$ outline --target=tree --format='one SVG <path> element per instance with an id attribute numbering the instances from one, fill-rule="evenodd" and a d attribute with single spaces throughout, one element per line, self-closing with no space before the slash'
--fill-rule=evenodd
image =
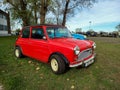
<path id="1" fill-rule="evenodd" d="M 3 0 L 7 3 L 9 3 L 10 7 L 11 8 L 9 8 L 12 14 L 12 17 L 15 19 L 22 19 L 23 23 L 23 26 L 26 26 L 32 24 L 37 24 L 38 18 L 38 12 L 40 15 L 40 23 L 42 24 L 46 23 L 45 22 L 46 15 L 48 11 L 48 7 L 50 4 L 51 0 L 39 0 L 41 1 L 37 0 L 17 0 L 19 1 L 15 0 Z"/>
<path id="2" fill-rule="evenodd" d="M 58 26 L 60 24 L 61 26 L 62 22 L 62 17 L 61 19 L 63 12 L 62 11 L 63 9 L 62 4 L 62 0 L 52 0 L 50 7 L 50 11 L 52 11 L 52 15 L 53 13 L 54 17 L 52 16 L 53 19 L 55 17 L 54 25 L 56 23 Z"/>
<path id="3" fill-rule="evenodd" d="M 62 25 L 65 26 L 67 13 L 68 13 L 68 8 L 70 1 L 71 0 L 66 0 L 65 8 L 63 14 L 63 20 Z"/>
<path id="4" fill-rule="evenodd" d="M 53 18 L 46 18 L 45 23 L 51 24 L 55 24 L 54 21 L 55 23 L 55 19 Z"/>
<path id="5" fill-rule="evenodd" d="M 56 15 L 56 17 L 60 17 L 63 19 L 62 20 L 62 25 L 65 26 L 67 18 L 68 17 L 73 16 L 75 14 L 76 10 L 79 10 L 79 12 L 82 8 L 87 7 L 92 7 L 93 3 L 97 2 L 95 1 L 97 0 L 52 0 L 52 2 L 57 2 L 55 3 L 59 5 L 56 6 L 60 6 L 59 7 L 57 10 L 55 6 L 54 8 L 55 4 L 53 7 L 54 9 L 53 10 L 55 11 L 51 11 L 58 14 L 53 14 Z M 63 12 L 61 13 L 60 13 L 58 12 Z M 61 16 L 61 14 L 62 14 L 62 18 Z M 59 14 L 60 16 L 58 16 Z M 57 19 L 59 18 L 55 18 Z"/>
<path id="6" fill-rule="evenodd" d="M 81 33 L 82 32 L 82 28 L 76 28 L 75 31 L 77 33 Z"/>
<path id="7" fill-rule="evenodd" d="M 10 4 L 9 8 L 11 11 L 13 19 L 19 19 L 17 18 L 22 19 L 23 23 L 23 27 L 24 26 L 30 25 L 30 18 L 32 15 L 31 11 L 27 8 L 27 1 L 25 0 L 18 0 L 20 1 L 12 0 L 5 0 L 5 2 Z"/>
<path id="8" fill-rule="evenodd" d="M 92 7 L 93 3 L 97 2 L 95 1 L 97 0 L 64 0 L 66 1 L 65 6 L 65 8 L 63 12 L 63 20 L 62 25 L 65 26 L 66 22 L 66 18 L 69 14 L 69 16 L 74 15 L 76 9 L 80 10 L 81 9 L 84 7 Z"/>
<path id="9" fill-rule="evenodd" d="M 51 0 L 41 0 L 40 13 L 40 22 L 41 24 L 45 24 L 45 20 L 48 9 L 49 4 L 50 6 Z"/>
<path id="10" fill-rule="evenodd" d="M 120 25 L 119 23 L 116 27 L 116 28 L 120 33 Z"/>
<path id="11" fill-rule="evenodd" d="M 37 24 L 38 18 L 38 14 L 40 17 L 40 23 L 42 24 L 46 23 L 45 21 L 47 20 L 46 16 L 48 13 L 48 12 L 52 11 L 54 16 L 55 16 L 56 20 L 56 23 L 65 26 L 67 18 L 72 16 L 77 12 L 75 11 L 80 10 L 84 7 L 91 7 L 96 0 L 17 0 L 19 1 L 15 0 L 3 0 L 7 2 L 5 3 L 9 3 L 10 8 L 9 8 L 12 14 L 12 17 L 15 19 L 21 19 L 23 23 L 23 27 L 24 26 L 32 24 Z M 51 8 L 52 6 L 52 10 Z M 51 20 L 50 21 L 51 23 Z"/>
<path id="12" fill-rule="evenodd" d="M 27 1 L 29 4 L 29 8 L 30 10 L 33 14 L 33 20 L 31 17 L 32 21 L 31 23 L 34 24 L 38 24 L 37 20 L 38 22 L 38 18 L 40 7 L 40 1 L 36 0 L 27 0 Z"/>
<path id="13" fill-rule="evenodd" d="M 43 24 L 44 24 L 46 20 L 44 19 L 46 19 L 46 15 L 48 11 L 48 8 L 51 3 L 51 0 L 39 0 L 41 1 L 37 0 L 28 0 L 30 4 L 30 9 L 33 11 L 34 15 L 33 14 L 34 18 L 33 22 L 34 20 L 36 25 L 37 23 L 38 17 L 38 13 L 40 17 L 40 23 Z"/>

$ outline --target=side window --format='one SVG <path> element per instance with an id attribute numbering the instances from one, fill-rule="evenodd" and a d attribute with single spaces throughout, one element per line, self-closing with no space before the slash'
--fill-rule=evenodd
<path id="1" fill-rule="evenodd" d="M 28 28 L 24 28 L 22 32 L 22 38 L 29 38 L 30 33 L 30 29 Z"/>
<path id="2" fill-rule="evenodd" d="M 54 29 L 50 28 L 47 28 L 47 33 L 49 37 L 50 38 L 54 38 Z"/>
<path id="3" fill-rule="evenodd" d="M 38 39 L 43 39 L 44 33 L 43 29 L 41 28 L 32 28 L 32 34 L 31 38 Z"/>

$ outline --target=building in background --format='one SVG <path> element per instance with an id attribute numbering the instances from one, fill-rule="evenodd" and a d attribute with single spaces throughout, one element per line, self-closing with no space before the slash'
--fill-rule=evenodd
<path id="1" fill-rule="evenodd" d="M 10 20 L 9 13 L 3 12 L 5 11 L 0 10 L 0 36 L 6 36 L 11 35 L 10 24 Z"/>

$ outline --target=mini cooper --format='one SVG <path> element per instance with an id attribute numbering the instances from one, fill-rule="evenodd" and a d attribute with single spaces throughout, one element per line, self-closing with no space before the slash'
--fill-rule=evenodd
<path id="1" fill-rule="evenodd" d="M 95 42 L 94 42 L 90 40 L 81 40 L 72 38 L 70 31 L 65 27 L 64 26 L 56 25 L 38 25 L 34 26 L 29 26 L 23 27 L 17 39 L 16 38 L 15 49 L 15 56 L 18 58 L 22 58 L 20 57 L 27 56 L 33 58 L 40 61 L 44 63 L 48 63 L 50 66 L 52 71 L 56 74 L 60 74 L 64 73 L 67 69 L 69 67 L 73 67 L 84 66 L 86 67 L 93 63 L 95 59 L 95 50 L 96 46 Z"/>

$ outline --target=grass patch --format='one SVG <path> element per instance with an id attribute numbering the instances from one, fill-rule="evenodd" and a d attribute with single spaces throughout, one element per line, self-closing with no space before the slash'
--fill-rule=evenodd
<path id="1" fill-rule="evenodd" d="M 120 88 L 120 42 L 120 38 L 100 38 L 102 37 L 89 38 L 95 41 L 97 45 L 96 51 L 97 53 L 96 62 L 89 67 L 87 68 L 74 68 L 70 69 L 67 73 L 60 75 L 56 75 L 52 73 L 49 66 L 43 63 L 41 63 L 33 59 L 26 57 L 21 59 L 17 59 L 14 55 L 14 45 L 16 37 L 12 36 L 14 37 L 0 37 L 0 85 L 2 84 L 4 89 L 7 90 L 69 90 L 73 89 L 78 90 L 97 90 L 95 89 L 119 90 Z M 35 69 L 39 67 L 39 71 Z"/>

